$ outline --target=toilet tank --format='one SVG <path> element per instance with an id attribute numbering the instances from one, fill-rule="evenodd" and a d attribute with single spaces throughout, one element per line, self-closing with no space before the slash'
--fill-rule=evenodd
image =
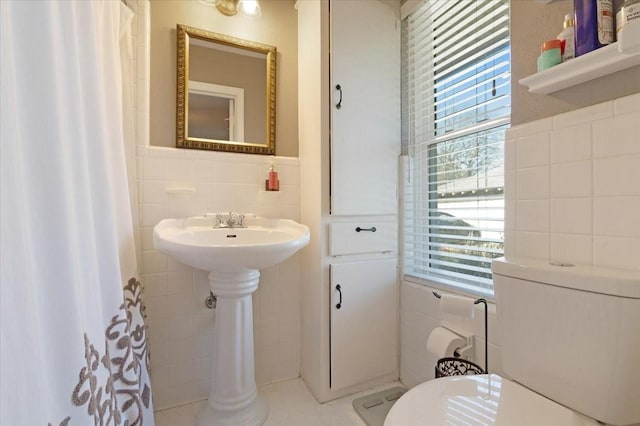
<path id="1" fill-rule="evenodd" d="M 517 382 L 559 403 L 604 423 L 615 425 L 627 425 L 640 423 L 640 271 L 609 269 L 590 266 L 554 265 L 540 260 L 499 258 L 493 261 L 492 266 L 504 372 Z"/>

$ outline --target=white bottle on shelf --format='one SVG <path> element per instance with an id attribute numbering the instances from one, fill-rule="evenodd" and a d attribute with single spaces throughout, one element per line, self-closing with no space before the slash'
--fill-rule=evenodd
<path id="1" fill-rule="evenodd" d="M 616 15 L 616 28 L 618 33 L 625 25 L 632 21 L 640 20 L 640 0 L 625 0 L 619 9 Z"/>
<path id="2" fill-rule="evenodd" d="M 619 52 L 627 54 L 635 54 L 640 53 L 640 0 L 625 0 L 618 11 L 616 15 L 618 47 Z"/>
<path id="3" fill-rule="evenodd" d="M 572 15 L 566 14 L 564 18 L 563 29 L 561 33 L 557 37 L 557 39 L 566 41 L 562 55 L 562 62 L 575 58 L 575 44 L 574 23 L 574 19 Z"/>

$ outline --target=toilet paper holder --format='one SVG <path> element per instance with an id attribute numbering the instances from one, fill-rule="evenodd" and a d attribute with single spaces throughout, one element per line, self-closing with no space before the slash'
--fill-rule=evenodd
<path id="1" fill-rule="evenodd" d="M 480 298 L 473 301 L 474 305 L 483 304 L 485 309 L 484 312 L 484 322 L 485 344 L 485 373 L 489 374 L 488 373 L 488 305 L 486 299 Z M 436 298 L 441 299 L 442 296 L 436 291 L 434 289 L 433 294 Z"/>

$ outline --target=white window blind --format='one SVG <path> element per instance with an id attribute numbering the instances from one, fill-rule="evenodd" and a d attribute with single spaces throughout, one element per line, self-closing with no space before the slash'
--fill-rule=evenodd
<path id="1" fill-rule="evenodd" d="M 493 295 L 491 260 L 503 254 L 503 226 L 504 212 L 503 181 L 504 134 L 510 119 L 510 77 L 509 0 L 426 0 L 403 21 L 403 79 L 403 148 L 409 157 L 404 198 L 404 270 L 406 275 L 429 279 L 465 291 L 489 297 Z"/>

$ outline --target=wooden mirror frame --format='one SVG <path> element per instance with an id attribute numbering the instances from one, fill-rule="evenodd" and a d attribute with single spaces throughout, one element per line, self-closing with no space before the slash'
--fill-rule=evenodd
<path id="1" fill-rule="evenodd" d="M 254 154 L 275 155 L 276 113 L 276 73 L 277 51 L 276 47 L 203 30 L 178 24 L 177 29 L 177 91 L 176 114 L 176 147 L 181 148 L 210 150 Z M 264 54 L 266 55 L 266 92 L 265 96 L 266 104 L 266 126 L 265 133 L 266 139 L 265 143 L 229 141 L 188 137 L 188 125 L 189 41 L 190 37 L 219 44 Z"/>

